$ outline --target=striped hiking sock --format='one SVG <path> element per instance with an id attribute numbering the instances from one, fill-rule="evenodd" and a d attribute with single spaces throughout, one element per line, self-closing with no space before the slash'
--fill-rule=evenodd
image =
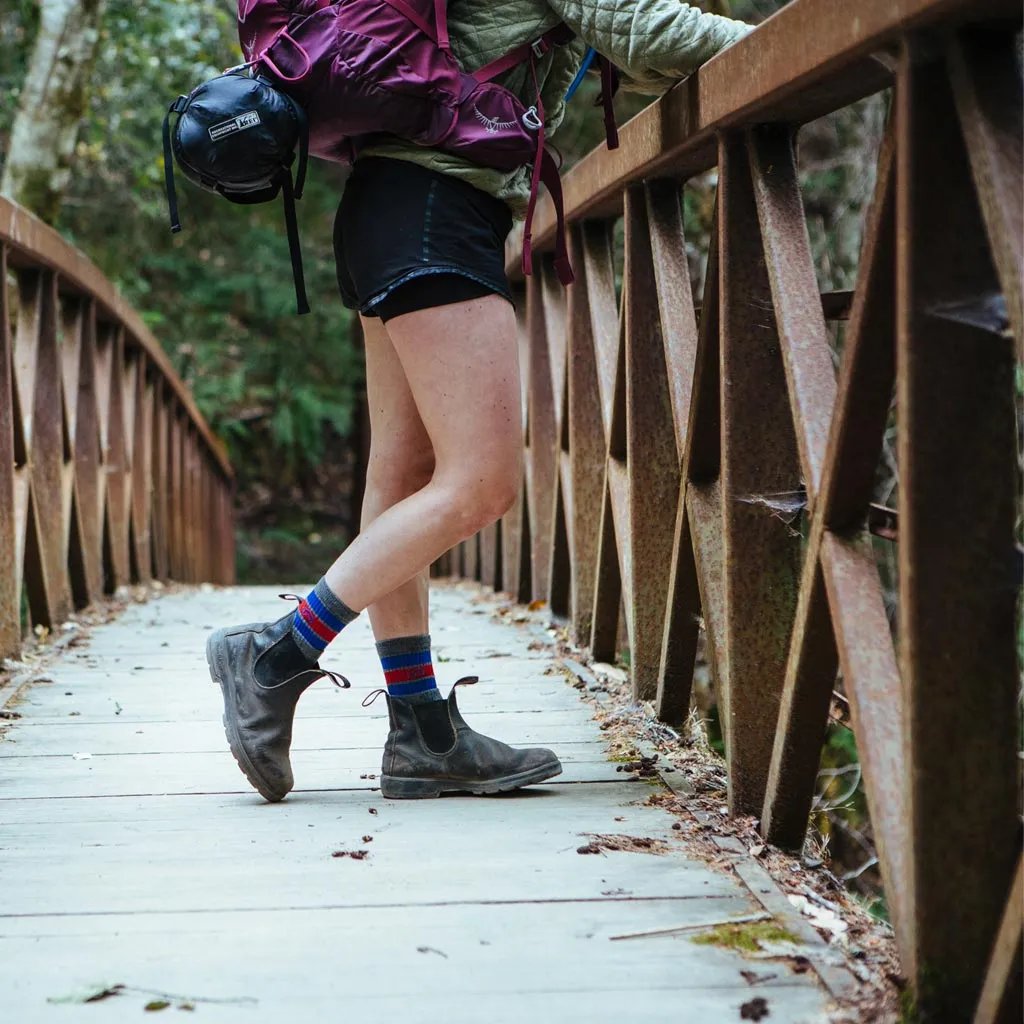
<path id="1" fill-rule="evenodd" d="M 352 610 L 331 591 L 323 577 L 296 610 L 292 625 L 292 636 L 300 651 L 315 663 L 327 646 L 343 628 L 358 616 L 358 612 Z"/>
<path id="2" fill-rule="evenodd" d="M 376 644 L 384 673 L 389 697 L 405 699 L 411 703 L 424 703 L 443 699 L 435 680 L 430 651 L 431 643 L 429 634 L 383 640 Z"/>

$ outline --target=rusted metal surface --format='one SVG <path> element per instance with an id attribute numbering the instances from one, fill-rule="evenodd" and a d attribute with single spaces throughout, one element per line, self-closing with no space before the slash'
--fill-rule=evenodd
<path id="1" fill-rule="evenodd" d="M 838 390 L 830 378 L 822 385 L 817 423 L 823 420 L 828 431 L 826 453 L 813 455 L 820 465 L 793 636 L 780 706 L 767 793 L 761 817 L 764 834 L 774 843 L 796 849 L 802 847 L 817 776 L 819 757 L 835 679 L 838 653 L 819 564 L 825 527 L 839 521 L 839 526 L 859 525 L 864 519 L 882 444 L 893 381 L 894 323 L 893 259 L 895 247 L 893 212 L 895 189 L 891 132 L 883 144 L 876 187 L 867 219 L 853 316 L 846 342 Z M 817 316 L 810 312 L 811 335 L 830 359 Z M 841 601 L 851 612 L 859 601 L 857 592 L 848 592 Z M 890 646 L 887 630 L 872 641 Z"/>
<path id="2" fill-rule="evenodd" d="M 1009 26 L 1003 25 L 963 31 L 950 41 L 948 55 L 961 127 L 966 141 L 974 179 L 1010 321 L 1018 346 L 1018 356 L 1024 349 L 1024 234 L 1024 183 L 1020 174 L 1024 129 L 1021 80 L 1014 36 Z"/>
<path id="3" fill-rule="evenodd" d="M 7 246 L 0 242 L 0 509 L 9 510 L 8 514 L 0 515 L 0 651 L 12 652 L 17 650 L 20 638 L 20 592 L 21 560 L 18 550 L 15 509 L 16 499 L 15 481 L 16 467 L 15 429 L 20 427 L 20 418 L 14 411 L 10 327 L 9 290 L 7 280 Z"/>
<path id="4" fill-rule="evenodd" d="M 234 554 L 231 472 L 221 443 L 210 432 L 156 340 L 96 268 L 51 230 L 20 208 L 0 198 L 0 568 L 0 655 L 16 655 L 22 639 L 22 593 L 27 600 L 29 625 L 53 627 L 64 621 L 73 608 L 85 607 L 123 584 L 149 581 L 152 577 L 232 582 Z"/>
<path id="5" fill-rule="evenodd" d="M 764 835 L 795 848 L 804 841 L 838 669 L 849 708 L 889 911 L 917 1006 L 933 1019 L 970 1020 L 989 972 L 978 1019 L 1020 1019 L 1020 989 L 1006 971 L 1020 938 L 1020 913 L 1005 905 L 1018 857 L 1014 603 L 1019 599 L 1021 555 L 1015 540 L 1014 342 L 1022 343 L 1022 86 L 1013 50 L 1020 5 L 988 0 L 795 0 L 623 128 L 618 151 L 595 150 L 565 177 L 566 204 L 578 281 L 566 300 L 548 276 L 532 284 L 529 317 L 520 311 L 521 352 L 529 359 L 526 443 L 536 468 L 502 534 L 521 538 L 519 571 L 504 581 L 516 594 L 570 606 L 576 637 L 599 660 L 615 659 L 624 621 L 638 696 L 651 697 L 661 718 L 679 725 L 689 713 L 699 626 L 715 685 L 727 753 L 731 808 L 759 816 Z M 818 292 L 791 139 L 805 121 L 891 84 L 894 111 L 880 153 L 855 290 Z M 720 191 L 701 302 L 694 302 L 678 197 L 689 176 L 717 165 Z M 896 510 L 872 503 L 883 438 L 895 426 L 899 475 Z M 886 605 L 872 535 L 898 546 L 899 586 L 895 625 Z M 545 199 L 534 227 L 535 249 L 551 246 L 555 219 Z M 615 224 L 625 218 L 625 265 L 616 295 Z M 837 372 L 826 323 L 846 320 Z M 514 276 L 520 255 L 514 235 L 506 255 Z M 527 579 L 538 564 L 548 579 Z"/>
<path id="6" fill-rule="evenodd" d="M 913 773 L 909 781 L 909 810 L 914 836 L 910 877 L 913 918 L 903 926 L 909 930 L 913 973 L 923 981 L 917 998 L 923 1014 L 968 1019 L 973 1011 L 1018 856 L 1017 811 L 1018 678 L 1015 641 L 1016 590 L 1010 572 L 1017 490 L 1014 394 L 1015 359 L 1011 338 L 966 314 L 999 290 L 946 69 L 910 42 L 901 62 L 896 99 L 898 143 L 897 202 L 897 385 L 900 543 L 899 547 L 900 671 L 907 708 L 907 742 Z"/>
<path id="7" fill-rule="evenodd" d="M 597 148 L 566 175 L 563 184 L 566 215 L 572 220 L 617 214 L 623 190 L 632 183 L 658 176 L 685 178 L 712 167 L 716 163 L 715 132 L 724 127 L 773 122 L 804 123 L 886 87 L 891 81 L 891 52 L 908 29 L 979 21 L 999 15 L 1013 19 L 1021 17 L 1018 0 L 822 0 L 792 0 L 753 34 L 739 41 L 619 129 L 619 149 Z M 532 235 L 535 250 L 553 245 L 556 221 L 552 203 L 547 196 L 537 206 Z M 518 246 L 509 247 L 507 265 L 510 274 L 522 273 Z"/>
<path id="8" fill-rule="evenodd" d="M 1024 997 L 1024 898 L 1024 855 L 1019 860 L 1002 921 L 992 949 L 985 980 L 974 1018 L 974 1024 L 1016 1024 L 1020 1016 L 1020 1007 Z"/>
<path id="9" fill-rule="evenodd" d="M 625 203 L 625 277 L 627 445 L 630 571 L 630 674 L 635 699 L 653 699 L 657 691 L 679 486 L 679 458 L 673 412 L 670 357 L 681 341 L 670 316 L 663 322 L 660 295 L 672 300 L 676 289 L 663 279 L 659 290 L 653 252 L 656 238 L 662 248 L 682 249 L 685 290 L 691 291 L 685 269 L 685 248 L 674 244 L 681 236 L 680 190 L 654 197 L 641 185 L 628 191 Z M 679 397 L 680 415 L 686 414 Z"/>
<path id="10" fill-rule="evenodd" d="M 614 336 L 601 336 L 616 324 L 616 301 L 611 252 L 611 239 L 606 224 L 598 223 L 574 226 L 570 239 L 570 252 L 578 280 L 568 295 L 568 436 L 573 494 L 572 514 L 572 586 L 571 617 L 575 637 L 585 643 L 590 643 L 593 619 L 597 558 L 603 499 L 606 446 L 598 368 L 598 351 L 614 346 Z"/>
<path id="11" fill-rule="evenodd" d="M 775 730 L 774 716 L 764 712 L 779 708 L 799 581 L 800 537 L 774 506 L 800 490 L 800 472 L 784 367 L 757 212 L 747 144 L 741 134 L 724 138 L 719 157 L 719 294 L 722 440 L 722 515 L 725 598 L 725 650 L 728 678 L 724 702 L 728 724 L 726 745 L 729 773 L 729 801 L 731 812 L 758 814 L 763 802 Z"/>

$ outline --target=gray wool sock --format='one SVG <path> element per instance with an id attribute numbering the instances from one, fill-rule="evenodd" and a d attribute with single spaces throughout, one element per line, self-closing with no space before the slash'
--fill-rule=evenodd
<path id="1" fill-rule="evenodd" d="M 292 636 L 299 649 L 310 661 L 315 663 L 328 645 L 344 627 L 355 619 L 359 613 L 350 608 L 329 589 L 326 580 L 322 578 L 296 610 L 292 624 Z"/>
<path id="2" fill-rule="evenodd" d="M 428 634 L 382 640 L 376 644 L 384 673 L 389 696 L 414 704 L 427 703 L 444 699 L 437 687 L 431 660 L 431 638 Z"/>

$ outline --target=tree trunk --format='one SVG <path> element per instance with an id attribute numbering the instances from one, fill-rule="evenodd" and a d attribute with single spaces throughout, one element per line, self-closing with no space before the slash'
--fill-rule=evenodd
<path id="1" fill-rule="evenodd" d="M 87 87 L 99 40 L 105 0 L 41 0 L 40 25 L 11 134 L 9 150 L 0 181 L 0 193 L 31 210 L 48 223 L 55 223 L 70 175 L 79 128 L 87 107 Z"/>

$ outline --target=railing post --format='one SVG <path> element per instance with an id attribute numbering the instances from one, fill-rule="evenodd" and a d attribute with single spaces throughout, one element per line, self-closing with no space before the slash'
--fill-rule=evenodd
<path id="1" fill-rule="evenodd" d="M 0 658 L 17 655 L 20 644 L 20 588 L 21 574 L 16 542 L 15 510 L 15 474 L 14 451 L 15 410 L 14 403 L 8 279 L 8 248 L 0 241 Z"/>
<path id="2" fill-rule="evenodd" d="M 1017 808 L 1018 677 L 1015 646 L 1016 585 L 1012 573 L 1015 498 L 1014 350 L 989 302 L 1000 290 L 974 189 L 946 69 L 909 42 L 902 56 L 897 81 L 897 383 L 899 491 L 899 663 L 907 709 L 908 787 L 913 844 L 911 873 L 910 971 L 921 1013 L 954 1021 L 971 1018 L 1019 852 Z"/>
<path id="3" fill-rule="evenodd" d="M 726 685 L 723 692 L 731 812 L 759 814 L 764 797 L 800 577 L 800 537 L 773 507 L 801 492 L 801 484 L 795 437 L 745 138 L 725 135 L 720 144 L 718 200 L 721 346 L 722 508 L 724 543 Z"/>

